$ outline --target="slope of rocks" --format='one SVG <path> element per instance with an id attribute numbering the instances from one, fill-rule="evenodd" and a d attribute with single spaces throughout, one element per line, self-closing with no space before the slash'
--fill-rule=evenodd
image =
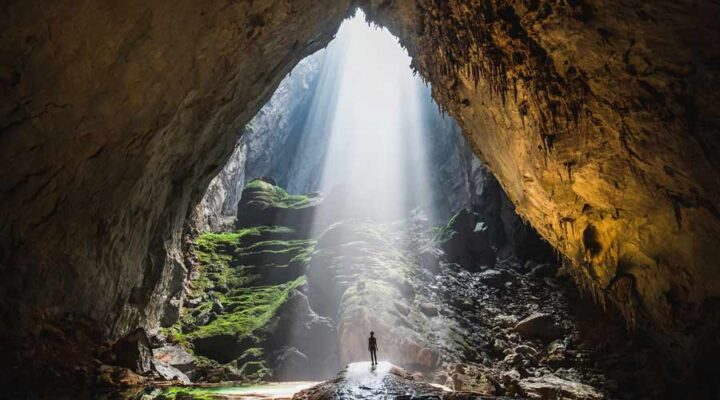
<path id="1" fill-rule="evenodd" d="M 607 319 L 588 299 L 580 299 L 566 278 L 557 277 L 558 264 L 497 257 L 497 237 L 490 234 L 487 219 L 465 209 L 443 226 L 435 227 L 418 211 L 410 220 L 382 221 L 347 219 L 328 223 L 316 238 L 308 239 L 309 230 L 289 222 L 301 220 L 291 214 L 304 215 L 303 209 L 324 207 L 322 201 L 287 194 L 268 178 L 251 182 L 243 193 L 237 231 L 201 234 L 195 242 L 196 267 L 179 323 L 165 332 L 169 343 L 154 352 L 156 357 L 183 371 L 195 382 L 286 380 L 313 380 L 330 378 L 342 365 L 367 360 L 366 337 L 372 329 L 378 338 L 380 357 L 405 369 L 401 376 L 413 385 L 441 384 L 454 390 L 490 396 L 526 396 L 532 398 L 570 398 L 583 399 L 653 397 L 662 394 L 675 383 L 670 372 L 656 365 L 657 357 L 650 349 L 629 342 L 623 321 Z M 344 385 L 341 376 L 312 393 Z"/>
<path id="2" fill-rule="evenodd" d="M 671 334 L 664 339 L 666 346 L 677 350 L 678 368 L 685 368 L 686 357 L 694 358 L 706 348 L 717 349 L 717 299 L 720 294 L 720 276 L 715 268 L 720 234 L 720 176 L 718 168 L 718 67 L 718 25 L 709 22 L 720 15 L 720 7 L 713 1 L 692 2 L 578 1 L 558 3 L 550 1 L 442 1 L 424 0 L 391 3 L 371 0 L 360 3 L 371 19 L 397 35 L 408 50 L 419 73 L 432 84 L 434 98 L 458 121 L 471 145 L 501 183 L 519 214 L 576 267 L 572 271 L 578 282 L 601 301 L 610 301 L 630 324 L 651 320 L 655 329 Z"/>

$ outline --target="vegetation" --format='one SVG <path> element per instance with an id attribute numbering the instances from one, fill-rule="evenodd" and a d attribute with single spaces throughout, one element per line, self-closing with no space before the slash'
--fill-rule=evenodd
<path id="1" fill-rule="evenodd" d="M 245 192 L 249 194 L 250 202 L 258 203 L 281 208 L 299 208 L 310 204 L 310 197 L 306 195 L 292 195 L 288 193 L 282 188 L 259 179 L 255 179 L 245 186 Z"/>
<path id="2" fill-rule="evenodd" d="M 169 338 L 192 350 L 194 341 L 217 336 L 232 336 L 251 345 L 241 356 L 224 366 L 247 381 L 259 381 L 266 378 L 270 372 L 266 365 L 265 355 L 262 350 L 265 333 L 263 329 L 287 300 L 289 293 L 294 289 L 306 283 L 304 271 L 315 249 L 316 241 L 312 240 L 297 239 L 297 232 L 292 228 L 281 226 L 257 226 L 224 233 L 203 233 L 196 238 L 191 250 L 197 262 L 195 277 L 190 284 L 191 289 L 180 319 L 176 324 L 166 330 Z M 212 393 L 200 390 L 181 388 L 181 391 L 200 399 L 211 398 Z M 171 391 L 163 394 L 172 400 L 177 393 Z M 196 354 L 199 359 L 206 359 Z"/>
<path id="3" fill-rule="evenodd" d="M 221 303 L 228 312 L 220 314 L 215 320 L 206 325 L 199 326 L 186 337 L 193 338 L 221 335 L 234 335 L 241 337 L 252 335 L 255 330 L 264 326 L 276 313 L 280 306 L 284 304 L 290 291 L 305 283 L 306 279 L 302 276 L 293 281 L 274 286 L 239 288 L 233 291 L 232 295 L 223 296 Z"/>
<path id="4" fill-rule="evenodd" d="M 435 243 L 442 243 L 446 242 L 454 237 L 458 233 L 455 229 L 460 213 L 464 211 L 461 210 L 454 215 L 446 224 L 433 228 L 433 238 Z"/>

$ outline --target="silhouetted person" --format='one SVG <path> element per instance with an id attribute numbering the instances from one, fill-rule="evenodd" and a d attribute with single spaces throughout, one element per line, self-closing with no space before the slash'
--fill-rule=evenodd
<path id="1" fill-rule="evenodd" d="M 371 365 L 377 365 L 377 354 L 376 356 L 377 348 L 377 342 L 375 337 L 374 336 L 374 332 L 370 331 L 369 344 L 369 349 L 371 356 Z"/>

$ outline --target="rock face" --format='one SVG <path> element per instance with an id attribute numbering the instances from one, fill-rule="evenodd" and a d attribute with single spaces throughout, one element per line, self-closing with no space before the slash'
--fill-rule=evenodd
<path id="1" fill-rule="evenodd" d="M 173 271 L 182 268 L 179 246 L 183 222 L 231 153 L 241 128 L 255 115 L 287 72 L 303 57 L 326 45 L 348 11 L 349 1 L 266 1 L 228 5 L 222 1 L 199 5 L 191 1 L 147 4 L 111 3 L 98 4 L 82 3 L 60 8 L 39 1 L 35 6 L 19 1 L 6 4 L 0 18 L 5 31 L 0 46 L 0 74 L 2 83 L 0 155 L 4 165 L 0 174 L 0 234 L 2 238 L 3 299 L 43 308 L 54 314 L 69 312 L 86 314 L 102 322 L 110 336 L 119 336 L 137 325 L 157 325 Z M 9 315 L 5 327 L 23 320 Z M 36 21 L 56 21 L 41 28 Z"/>
<path id="2" fill-rule="evenodd" d="M 237 222 L 238 227 L 261 226 L 286 226 L 298 230 L 306 231 L 310 229 L 317 206 L 321 199 L 317 196 L 299 195 L 290 195 L 270 178 L 260 178 L 249 183 L 243 191 L 243 196 L 237 206 L 238 213 Z"/>
<path id="3" fill-rule="evenodd" d="M 221 231 L 232 226 L 237 212 L 237 206 L 245 181 L 245 167 L 247 156 L 247 146 L 242 139 L 236 144 L 235 149 L 227 162 L 221 171 L 210 183 L 200 203 L 195 209 L 190 222 L 197 231 Z"/>
<path id="4" fill-rule="evenodd" d="M 696 335 L 709 344 L 716 342 L 716 299 L 720 293 L 720 275 L 714 265 L 720 254 L 720 217 L 716 204 L 720 204 L 718 74 L 716 59 L 720 51 L 718 24 L 710 22 L 720 15 L 720 7 L 715 2 L 683 3 L 660 3 L 579 1 L 560 4 L 552 2 L 477 1 L 441 2 L 423 0 L 391 4 L 370 0 L 360 3 L 372 20 L 389 28 L 408 49 L 419 72 L 433 84 L 433 96 L 458 121 L 473 148 L 499 180 L 521 216 L 530 222 L 555 249 L 572 261 L 577 281 L 600 298 L 613 302 L 630 323 L 647 318 L 674 336 Z M 708 333 L 688 332 L 686 326 L 707 325 Z M 678 353 L 693 354 L 693 347 L 685 347 Z"/>
<path id="5" fill-rule="evenodd" d="M 242 130 L 242 134 L 236 144 L 235 150 L 223 168 L 211 182 L 202 200 L 195 210 L 192 223 L 200 231 L 210 230 L 219 231 L 224 228 L 228 220 L 233 219 L 237 212 L 237 205 L 246 182 L 261 176 L 273 176 L 281 186 L 287 188 L 293 193 L 303 193 L 310 192 L 309 186 L 318 185 L 310 179 L 292 179 L 302 173 L 312 177 L 307 171 L 315 171 L 319 166 L 315 164 L 323 159 L 319 157 L 298 157 L 300 142 L 306 130 L 307 116 L 315 98 L 315 90 L 318 84 L 318 77 L 324 69 L 325 49 L 305 58 L 293 68 L 291 73 L 284 78 L 269 100 L 247 125 Z M 292 181 L 305 183 L 301 188 L 287 186 Z"/>
<path id="6" fill-rule="evenodd" d="M 578 282 L 601 298 L 610 300 L 631 324 L 645 318 L 677 340 L 679 352 L 694 356 L 693 342 L 717 350 L 717 315 L 720 280 L 715 261 L 720 259 L 720 158 L 718 57 L 720 50 L 717 2 L 567 1 L 462 0 L 453 2 L 422 0 L 395 2 L 365 0 L 357 2 L 374 21 L 388 27 L 406 46 L 420 74 L 432 84 L 434 98 L 458 121 L 477 155 L 481 155 L 523 217 L 572 263 Z M 108 335 L 118 337 L 139 325 L 157 325 L 173 279 L 184 271 L 179 252 L 180 234 L 185 218 L 231 153 L 240 128 L 255 114 L 281 79 L 301 57 L 325 45 L 348 10 L 350 1 L 191 2 L 80 2 L 63 5 L 34 0 L 7 2 L 0 16 L 0 156 L 0 218 L 3 324 L 8 330 L 28 321 L 29 309 L 37 307 L 54 316 L 80 312 L 100 321 Z"/>

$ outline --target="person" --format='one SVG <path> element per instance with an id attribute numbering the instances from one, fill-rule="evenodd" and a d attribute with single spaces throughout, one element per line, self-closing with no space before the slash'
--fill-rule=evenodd
<path id="1" fill-rule="evenodd" d="M 370 331 L 369 344 L 369 349 L 371 356 L 371 365 L 377 365 L 377 357 L 376 353 L 378 348 L 376 339 L 374 336 L 374 332 Z"/>

